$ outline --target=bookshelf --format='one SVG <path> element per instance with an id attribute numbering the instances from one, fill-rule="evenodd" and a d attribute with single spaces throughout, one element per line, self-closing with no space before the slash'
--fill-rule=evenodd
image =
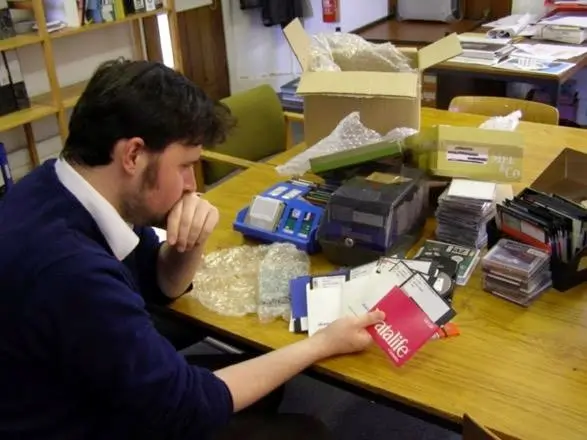
<path id="1" fill-rule="evenodd" d="M 133 58 L 138 59 L 146 59 L 146 49 L 144 45 L 141 28 L 143 19 L 161 14 L 166 14 L 169 22 L 169 28 L 172 45 L 175 69 L 182 72 L 183 68 L 181 55 L 179 50 L 177 17 L 174 0 L 167 0 L 161 8 L 152 11 L 130 14 L 120 19 L 108 22 L 89 24 L 73 28 L 65 28 L 51 33 L 47 30 L 43 0 L 31 0 L 35 19 L 38 26 L 38 33 L 22 34 L 9 38 L 0 40 L 0 52 L 17 49 L 28 45 L 41 44 L 45 68 L 50 88 L 49 92 L 30 97 L 31 106 L 28 108 L 0 116 L 0 133 L 19 127 L 23 127 L 27 143 L 27 147 L 31 163 L 37 167 L 40 163 L 32 127 L 33 122 L 46 117 L 54 115 L 57 119 L 59 135 L 63 144 L 67 136 L 68 127 L 67 110 L 75 106 L 88 81 L 83 81 L 63 87 L 59 85 L 53 51 L 53 41 L 60 38 L 73 38 L 77 35 L 123 24 L 131 25 L 133 39 Z"/>

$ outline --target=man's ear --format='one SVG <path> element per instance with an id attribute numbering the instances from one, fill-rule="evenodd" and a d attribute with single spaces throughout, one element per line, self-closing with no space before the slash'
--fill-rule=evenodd
<path id="1" fill-rule="evenodd" d="M 147 153 L 143 139 L 139 137 L 135 137 L 128 139 L 123 139 L 119 140 L 114 150 L 125 172 L 131 175 L 135 175 L 142 172 L 148 163 Z"/>

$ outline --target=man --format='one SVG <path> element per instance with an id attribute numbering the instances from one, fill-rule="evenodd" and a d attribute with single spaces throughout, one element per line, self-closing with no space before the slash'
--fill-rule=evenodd
<path id="1" fill-rule="evenodd" d="M 365 349 L 371 339 L 364 328 L 383 318 L 380 313 L 340 320 L 311 338 L 253 359 L 212 371 L 189 364 L 155 328 L 144 304 L 169 302 L 186 292 L 202 256 L 203 248 L 218 220 L 218 210 L 197 194 L 192 165 L 199 160 L 202 146 L 222 142 L 231 124 L 229 110 L 213 102 L 183 76 L 159 63 L 120 61 L 106 63 L 96 71 L 72 113 L 68 137 L 60 159 L 48 161 L 17 183 L 4 197 L 0 209 L 0 439 L 197 439 L 213 437 L 238 412 L 255 402 L 321 358 Z M 167 225 L 167 242 L 160 245 L 150 225 Z"/>

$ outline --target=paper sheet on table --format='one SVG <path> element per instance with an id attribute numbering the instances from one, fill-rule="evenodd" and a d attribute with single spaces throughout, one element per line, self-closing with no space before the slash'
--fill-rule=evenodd
<path id="1" fill-rule="evenodd" d="M 463 56 L 457 56 L 452 58 L 448 61 L 453 62 L 455 62 L 469 64 L 473 64 L 486 66 L 490 66 L 494 65 L 498 62 L 494 60 L 490 60 L 475 58 L 471 58 Z"/>
<path id="2" fill-rule="evenodd" d="M 568 60 L 582 55 L 587 53 L 587 48 L 580 46 L 546 44 L 524 44 L 514 44 L 514 46 L 519 50 L 526 54 L 530 55 L 537 58 L 555 60 Z"/>
<path id="3" fill-rule="evenodd" d="M 524 28 L 518 35 L 520 37 L 531 37 L 535 36 L 538 32 L 541 26 L 530 24 Z"/>
<path id="4" fill-rule="evenodd" d="M 538 24 L 576 27 L 583 28 L 587 28 L 587 16 L 572 15 L 568 15 L 564 13 L 560 13 L 553 16 L 546 18 L 542 19 Z"/>
<path id="5" fill-rule="evenodd" d="M 491 38 L 512 38 L 518 35 L 530 24 L 535 20 L 535 16 L 529 14 L 525 14 L 519 17 L 513 16 L 509 17 L 514 17 L 510 21 L 506 21 L 506 24 L 502 24 L 495 26 L 487 32 L 487 36 Z"/>
<path id="6" fill-rule="evenodd" d="M 507 16 L 491 22 L 483 24 L 484 27 L 494 28 L 505 27 L 515 25 L 519 22 L 522 17 L 528 14 L 513 14 L 508 16 Z M 530 23 L 534 23 L 538 18 L 538 16 L 532 14 Z"/>
<path id="7" fill-rule="evenodd" d="M 498 44 L 502 44 L 506 45 L 512 42 L 512 38 L 491 38 L 486 35 L 472 32 L 463 33 L 458 35 L 459 41 L 462 42 L 485 43 Z"/>
<path id="8" fill-rule="evenodd" d="M 511 56 L 504 60 L 494 65 L 494 67 L 511 70 L 526 71 L 530 71 L 538 73 L 554 75 L 559 75 L 575 66 L 575 64 L 561 61 L 553 61 L 527 56 Z"/>

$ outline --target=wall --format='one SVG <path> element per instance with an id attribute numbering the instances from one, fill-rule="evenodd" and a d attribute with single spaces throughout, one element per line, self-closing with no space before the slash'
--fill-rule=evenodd
<path id="1" fill-rule="evenodd" d="M 61 86 L 65 86 L 88 79 L 99 63 L 119 56 L 132 57 L 132 39 L 129 25 L 121 24 L 103 30 L 84 33 L 69 37 L 61 38 L 53 41 L 53 47 L 58 76 Z M 17 49 L 26 86 L 30 96 L 48 92 L 49 86 L 41 45 L 38 44 Z M 0 132 L 0 142 L 4 143 L 9 153 L 9 161 L 15 178 L 20 178 L 31 169 L 23 127 L 19 127 L 6 132 Z M 58 154 L 62 147 L 57 128 L 56 116 L 50 116 L 32 123 L 38 150 L 41 161 Z"/>
<path id="2" fill-rule="evenodd" d="M 284 36 L 281 28 L 277 26 L 269 28 L 262 26 L 259 11 L 241 11 L 236 0 L 213 0 L 222 2 L 231 87 L 232 93 L 264 83 L 268 83 L 277 88 L 299 74 L 300 68 Z M 100 31 L 90 32 L 56 40 L 53 44 L 59 80 L 62 86 L 87 79 L 100 62 L 120 56 L 132 57 L 132 39 L 129 25 L 122 24 Z M 388 15 L 388 0 L 340 0 L 340 10 L 341 22 L 336 24 L 322 23 L 321 0 L 304 0 L 306 13 L 304 25 L 310 34 L 326 31 L 333 31 L 338 26 L 345 33 Z M 18 50 L 24 77 L 30 96 L 49 91 L 49 86 L 40 45 L 23 47 Z M 9 160 L 15 177 L 19 178 L 31 169 L 23 129 L 20 127 L 7 132 L 0 132 L 0 142 L 4 143 L 9 152 Z M 57 128 L 56 117 L 51 116 L 32 123 L 41 161 L 58 154 L 62 147 Z"/>
<path id="3" fill-rule="evenodd" d="M 258 10 L 241 11 L 235 0 L 222 0 L 227 51 L 228 55 L 231 92 L 233 93 L 250 88 L 262 83 L 268 83 L 277 88 L 299 74 L 300 68 L 284 36 L 281 28 L 277 26 L 269 28 L 263 26 Z M 387 16 L 388 12 L 388 0 L 340 0 L 340 12 L 341 22 L 336 24 L 322 22 L 321 0 L 305 0 L 306 16 L 303 21 L 305 27 L 310 34 L 326 31 L 334 31 L 337 26 L 344 32 L 350 31 Z"/>

